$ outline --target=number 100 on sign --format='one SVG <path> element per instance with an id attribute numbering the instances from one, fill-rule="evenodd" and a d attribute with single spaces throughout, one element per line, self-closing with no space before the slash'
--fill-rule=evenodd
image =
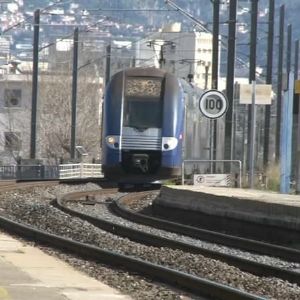
<path id="1" fill-rule="evenodd" d="M 206 92 L 200 97 L 199 102 L 199 108 L 202 114 L 207 117 L 213 119 L 221 117 L 227 111 L 228 107 L 228 103 L 227 99 L 224 94 L 216 90 L 211 90 Z"/>

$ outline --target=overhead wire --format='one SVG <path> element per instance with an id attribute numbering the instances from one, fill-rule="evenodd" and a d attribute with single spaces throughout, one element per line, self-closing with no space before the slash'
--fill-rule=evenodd
<path id="1" fill-rule="evenodd" d="M 28 20 L 33 18 L 33 16 L 29 16 L 23 20 L 18 22 L 7 28 L 1 32 L 1 35 L 13 29 L 14 28 L 19 26 L 28 21 Z M 56 2 L 49 5 L 41 9 L 40 11 L 43 12 L 49 9 L 49 8 L 56 7 L 54 6 L 65 4 L 71 2 L 71 1 L 67 0 L 69 1 L 61 2 L 64 0 L 57 0 Z"/>
<path id="2" fill-rule="evenodd" d="M 73 33 L 70 34 L 57 39 L 56 41 L 48 44 L 44 46 L 39 48 L 39 52 L 40 51 L 44 49 L 54 45 L 61 41 L 66 40 L 64 39 L 68 39 L 72 37 L 73 37 Z M 101 20 L 89 25 L 87 25 L 88 28 L 84 30 L 79 30 L 79 33 L 88 32 L 92 29 L 91 28 L 99 24 L 100 24 L 110 18 L 106 17 L 105 18 L 104 20 Z M 78 41 L 79 43 L 82 41 Z"/>
<path id="3" fill-rule="evenodd" d="M 174 8 L 172 11 L 168 9 L 163 11 L 171 11 L 180 12 L 195 22 L 197 26 L 207 33 L 213 33 L 205 25 L 204 23 L 198 20 L 193 16 L 189 13 L 184 11 L 178 6 L 169 0 L 165 0 L 165 4 L 168 4 Z M 42 9 L 41 8 L 41 12 L 45 12 L 49 9 L 56 6 L 65 4 L 71 1 L 67 1 L 59 0 Z M 73 34 L 70 34 L 55 41 L 39 48 L 39 52 L 40 51 L 51 46 L 56 44 L 57 42 L 62 41 L 69 38 L 73 36 Z M 13 25 L 2 32 L 2 34 L 7 32 L 12 29 L 20 25 L 25 22 L 33 16 L 31 16 Z M 237 62 L 243 66 L 249 68 L 247 64 L 242 58 L 236 57 Z M 132 42 L 130 46 L 141 41 L 143 41 L 147 38 L 143 37 L 142 38 Z M 221 45 L 227 49 L 229 48 L 226 43 L 221 39 Z M 90 28 L 104 21 L 98 21 L 92 25 L 88 25 Z M 182 50 L 179 52 L 184 52 L 193 51 L 195 50 Z M 112 47 L 112 49 L 120 49 L 120 47 L 116 47 Z M 178 37 L 170 40 L 174 40 L 179 39 L 182 37 Z M 88 32 L 88 29 L 80 31 L 83 32 Z M 101 9 L 97 9 L 97 11 L 106 11 Z M 31 51 L 23 49 L 22 52 Z M 129 9 L 123 11 L 135 11 Z M 154 34 L 152 33 L 147 36 L 150 37 Z M 108 17 L 105 17 L 105 21 L 109 19 Z M 179 58 L 184 59 L 182 56 Z M 147 11 L 144 8 L 143 11 Z M 129 48 L 126 45 L 125 48 Z M 133 49 L 128 51 L 134 51 Z M 116 10 L 110 10 L 113 11 L 118 11 Z M 160 11 L 162 10 L 157 10 Z M 47 13 L 50 14 L 52 13 Z"/>
<path id="4" fill-rule="evenodd" d="M 56 6 L 65 4 L 71 1 L 68 1 L 58 0 L 58 1 L 41 9 L 41 13 L 42 12 L 46 14 L 56 15 L 52 13 L 46 11 L 51 8 Z M 58 39 L 54 42 L 50 43 L 39 48 L 39 51 L 43 51 L 42 50 L 54 45 L 59 42 L 69 38 L 73 36 L 73 33 L 66 36 L 62 37 Z M 22 24 L 32 18 L 32 16 L 29 16 L 29 17 L 11 26 L 1 33 L 5 33 Z M 30 49 L 20 49 L 18 50 L 14 52 L 28 52 L 33 51 Z M 104 20 L 100 20 L 102 21 L 98 21 L 91 25 L 87 25 L 90 27 L 93 27 L 100 23 L 104 21 Z M 143 37 L 142 38 L 132 42 L 132 44 L 139 43 L 137 42 L 142 41 L 146 39 L 147 38 Z M 166 10 L 157 10 L 160 11 L 177 11 L 168 9 Z M 82 30 L 81 32 L 87 32 L 88 30 L 87 28 L 86 30 Z M 105 11 L 102 9 L 98 9 L 98 11 Z M 154 34 L 152 33 L 147 36 L 149 37 Z M 105 20 L 106 20 L 110 19 L 107 17 L 105 17 Z M 115 48 L 119 49 L 119 47 L 112 47 Z M 135 11 L 133 10 L 126 10 L 129 11 Z M 185 51 L 190 51 L 188 50 L 182 50 Z M 149 49 L 149 51 L 153 51 L 151 50 Z M 143 10 L 146 11 L 146 9 Z"/>
<path id="5" fill-rule="evenodd" d="M 176 42 L 178 39 L 181 43 L 181 39 L 184 37 L 188 37 L 190 33 L 186 33 L 184 34 L 179 36 L 173 37 L 175 38 L 168 39 L 168 42 Z M 147 49 L 143 49 L 143 52 L 150 52 L 150 51 L 155 53 L 154 57 L 156 56 L 158 60 L 157 53 L 153 48 L 149 49 L 151 48 Z M 126 48 L 129 50 L 127 51 L 133 51 L 131 52 L 135 53 L 135 49 L 128 49 L 127 47 L 129 46 L 125 46 L 121 47 L 112 47 L 112 49 L 119 49 Z M 194 50 L 182 49 L 180 49 L 180 53 L 186 53 L 191 52 L 189 53 L 194 53 Z M 150 42 L 144 37 L 136 41 L 135 42 L 135 43 L 143 41 L 145 41 L 145 43 Z M 186 59 L 186 57 L 182 56 L 177 52 L 176 55 L 180 61 L 180 59 Z M 153 33 L 152 33 L 147 36 L 149 37 L 153 36 Z M 132 46 L 131 44 L 130 46 Z"/>
<path id="6" fill-rule="evenodd" d="M 205 24 L 198 20 L 193 16 L 189 13 L 185 11 L 176 4 L 174 3 L 170 0 L 165 0 L 165 4 L 169 5 L 173 7 L 179 12 L 186 16 L 190 19 L 199 27 L 204 31 L 212 34 L 212 31 L 208 29 L 205 25 Z M 236 61 L 238 62 L 248 69 L 249 69 L 247 62 L 237 56 L 235 56 Z M 228 48 L 228 44 L 226 43 L 221 39 L 220 41 L 222 46 L 227 50 Z"/>

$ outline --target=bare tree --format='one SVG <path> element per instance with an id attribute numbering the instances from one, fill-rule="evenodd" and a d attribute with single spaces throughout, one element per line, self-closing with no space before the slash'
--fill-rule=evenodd
<path id="1" fill-rule="evenodd" d="M 66 159 L 70 159 L 71 131 L 71 93 L 72 79 L 69 74 L 58 74 L 56 75 L 42 75 L 39 85 L 39 98 L 41 105 L 39 111 L 40 115 L 39 140 L 38 140 L 41 156 L 49 162 L 58 162 L 61 158 Z M 89 155 L 89 159 L 100 157 L 100 137 L 101 133 L 100 128 L 100 119 L 101 121 L 100 111 L 102 96 L 102 88 L 100 78 L 90 77 L 88 70 L 81 70 L 78 77 L 77 98 L 76 139 L 76 144 L 84 147 Z"/>
<path id="2" fill-rule="evenodd" d="M 27 75 L 4 74 L 5 80 L 1 81 L 0 89 L 3 96 L 1 103 L 0 120 L 0 155 L 3 162 L 7 164 L 11 164 L 16 163 L 19 156 L 27 155 L 28 150 L 29 132 L 30 123 L 29 119 L 30 111 L 30 106 L 28 102 L 28 97 L 31 86 Z"/>
<path id="3" fill-rule="evenodd" d="M 72 51 L 67 51 L 59 61 L 55 55 L 46 63 L 40 62 L 39 67 L 38 93 L 37 130 L 37 139 L 36 143 L 37 153 L 36 158 L 41 159 L 48 163 L 58 163 L 61 157 L 66 160 L 70 158 L 71 132 L 71 116 L 72 70 L 71 65 Z M 91 53 L 101 58 L 96 59 L 85 49 L 81 49 L 79 57 L 80 61 L 78 65 L 77 100 L 76 144 L 84 147 L 89 155 L 86 159 L 90 161 L 94 158 L 99 159 L 101 155 L 100 151 L 102 92 L 102 79 L 99 74 L 102 74 L 104 57 L 102 58 L 103 53 Z M 10 93 L 14 101 L 14 90 L 21 90 L 21 105 L 6 105 L 5 100 L 0 101 L 0 161 L 5 157 L 6 163 L 11 163 L 19 157 L 28 158 L 29 153 L 31 110 L 31 82 L 32 72 L 31 68 L 25 71 L 21 68 L 22 74 L 7 74 L 7 82 L 1 80 L 0 93 L 4 95 L 7 89 Z M 12 147 L 8 147 L 10 143 Z"/>

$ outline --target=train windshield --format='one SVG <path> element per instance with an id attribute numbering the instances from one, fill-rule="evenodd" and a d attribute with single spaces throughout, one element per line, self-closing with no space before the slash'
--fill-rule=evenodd
<path id="1" fill-rule="evenodd" d="M 162 124 L 162 114 L 163 106 L 161 94 L 162 94 L 162 79 L 158 78 L 153 79 L 145 78 L 135 78 L 133 77 L 126 80 L 125 94 L 124 109 L 124 115 L 123 126 L 135 128 L 139 130 L 144 130 L 148 128 L 161 128 Z"/>

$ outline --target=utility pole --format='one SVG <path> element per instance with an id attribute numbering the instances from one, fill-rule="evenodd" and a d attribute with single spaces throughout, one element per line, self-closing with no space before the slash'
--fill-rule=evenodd
<path id="1" fill-rule="evenodd" d="M 170 41 L 163 41 L 162 43 L 154 40 L 150 40 L 148 46 L 151 48 L 153 45 L 153 49 L 156 53 L 155 45 L 160 46 L 159 61 L 158 59 L 159 64 L 159 68 L 162 69 L 165 64 L 166 61 L 164 57 L 164 52 L 165 46 L 170 45 L 174 45 L 174 43 Z"/>
<path id="2" fill-rule="evenodd" d="M 159 68 L 162 69 L 165 63 L 164 52 L 164 48 L 165 44 L 164 44 L 160 46 L 160 53 L 159 64 Z"/>
<path id="3" fill-rule="evenodd" d="M 106 88 L 110 79 L 110 73 L 111 57 L 111 45 L 109 45 L 111 44 L 107 45 L 106 50 L 106 60 L 105 77 L 105 86 Z"/>
<path id="4" fill-rule="evenodd" d="M 299 65 L 299 40 L 296 40 L 295 43 L 295 48 L 294 65 L 294 77 L 296 81 L 298 79 Z"/>
<path id="5" fill-rule="evenodd" d="M 136 67 L 136 57 L 133 57 L 131 63 L 131 67 L 134 68 Z"/>
<path id="6" fill-rule="evenodd" d="M 282 89 L 283 69 L 283 65 L 284 37 L 284 33 L 285 11 L 285 5 L 281 5 L 280 10 L 280 14 L 279 35 L 279 39 L 278 60 L 278 68 L 277 89 L 277 110 L 276 131 L 275 153 L 275 158 L 277 162 L 279 161 L 280 151 L 280 139 L 281 117 L 281 113 L 282 93 Z"/>
<path id="7" fill-rule="evenodd" d="M 249 78 L 249 84 L 252 84 L 253 81 L 256 81 L 256 54 L 257 46 L 256 48 L 257 40 L 257 27 L 258 5 L 258 0 L 252 0 L 251 7 L 251 26 L 250 47 L 250 58 L 249 65 L 250 63 Z M 248 104 L 248 128 L 247 137 L 248 149 L 247 158 L 248 156 L 247 163 L 248 168 L 249 166 L 250 160 L 251 144 L 250 146 L 251 134 L 251 129 L 253 120 L 252 119 L 252 105 L 254 104 L 250 104 L 249 106 Z"/>
<path id="8" fill-rule="evenodd" d="M 295 104 L 294 102 L 294 106 L 298 108 L 297 111 L 298 114 L 297 119 L 297 137 L 296 142 L 297 140 L 296 151 L 296 165 L 297 163 L 296 170 L 296 194 L 300 194 L 300 111 L 299 94 L 295 94 L 294 98 Z M 294 76 L 295 80 L 298 80 L 299 64 L 299 41 L 298 39 L 295 43 L 295 63 Z"/>
<path id="9" fill-rule="evenodd" d="M 218 76 L 219 56 L 219 18 L 220 4 L 220 0 L 214 0 L 213 5 L 213 39 L 212 60 L 212 89 L 218 89 Z"/>
<path id="10" fill-rule="evenodd" d="M 251 118 L 252 116 L 251 128 L 247 128 L 250 132 L 250 139 L 248 140 L 248 144 L 250 144 L 249 150 L 249 186 L 252 190 L 253 189 L 255 184 L 255 148 L 256 132 L 256 128 L 255 123 L 256 125 L 256 106 L 255 102 L 256 94 L 256 81 L 252 79 L 251 85 L 252 83 L 252 93 Z"/>
<path id="11" fill-rule="evenodd" d="M 78 28 L 75 28 L 74 32 L 73 45 L 73 64 L 72 85 L 72 111 L 71 132 L 71 159 L 75 159 L 76 145 L 76 121 L 77 101 L 77 84 L 78 64 Z"/>
<path id="12" fill-rule="evenodd" d="M 288 26 L 287 44 L 287 50 L 286 55 L 287 53 L 286 59 L 286 63 L 287 83 L 285 89 L 286 90 L 288 89 L 289 85 L 289 75 L 291 70 L 291 66 L 292 50 L 292 26 L 290 23 Z"/>
<path id="13" fill-rule="evenodd" d="M 292 151 L 292 134 L 293 112 L 294 86 L 294 76 L 293 71 L 286 75 L 290 76 L 288 80 L 289 84 L 286 88 L 284 94 L 284 100 L 282 104 L 282 122 L 280 130 L 281 130 L 281 137 L 280 166 L 280 192 L 288 194 L 290 190 L 291 164 L 292 165 L 291 157 Z"/>
<path id="14" fill-rule="evenodd" d="M 228 109 L 226 114 L 225 125 L 225 148 L 224 159 L 228 160 L 232 159 L 232 123 L 234 90 L 235 59 L 236 37 L 236 26 L 237 4 L 237 0 L 230 0 L 229 12 L 228 41 L 227 64 L 227 71 L 226 92 L 229 104 Z"/>
<path id="15" fill-rule="evenodd" d="M 219 68 L 218 70 L 219 64 L 219 23 L 220 15 L 219 17 L 220 9 L 220 0 L 214 0 L 213 3 L 213 39 L 212 60 L 212 89 L 218 89 L 218 74 Z M 209 124 L 213 127 L 213 131 L 212 152 L 213 154 L 211 159 L 216 160 L 217 156 L 216 154 L 217 152 L 217 120 L 211 120 Z M 216 164 L 213 164 L 213 173 L 217 172 L 216 171 Z"/>
<path id="16" fill-rule="evenodd" d="M 194 76 L 192 72 L 192 63 L 194 62 L 190 61 L 188 62 L 189 64 L 189 74 L 187 76 L 189 83 L 192 83 L 193 81 Z M 207 77 L 205 77 L 205 87 L 206 85 L 205 89 L 207 89 Z"/>
<path id="17" fill-rule="evenodd" d="M 269 0 L 269 5 L 268 28 L 268 37 L 267 60 L 267 67 L 266 80 L 266 84 L 272 84 L 273 59 L 273 54 L 274 32 L 274 18 L 275 4 L 274 0 Z M 272 105 L 266 105 L 265 108 L 265 122 L 264 147 L 263 158 L 264 166 L 267 167 L 269 154 L 269 150 L 270 130 L 271 106 Z"/>
<path id="18" fill-rule="evenodd" d="M 41 10 L 37 9 L 34 14 L 34 26 L 33 49 L 33 61 L 32 84 L 32 100 L 31 123 L 31 137 L 30 152 L 30 156 L 31 160 L 36 158 L 36 131 L 37 123 L 36 125 L 37 115 L 37 105 L 38 83 L 38 71 L 39 49 L 39 38 L 40 16 L 40 11 Z"/>

